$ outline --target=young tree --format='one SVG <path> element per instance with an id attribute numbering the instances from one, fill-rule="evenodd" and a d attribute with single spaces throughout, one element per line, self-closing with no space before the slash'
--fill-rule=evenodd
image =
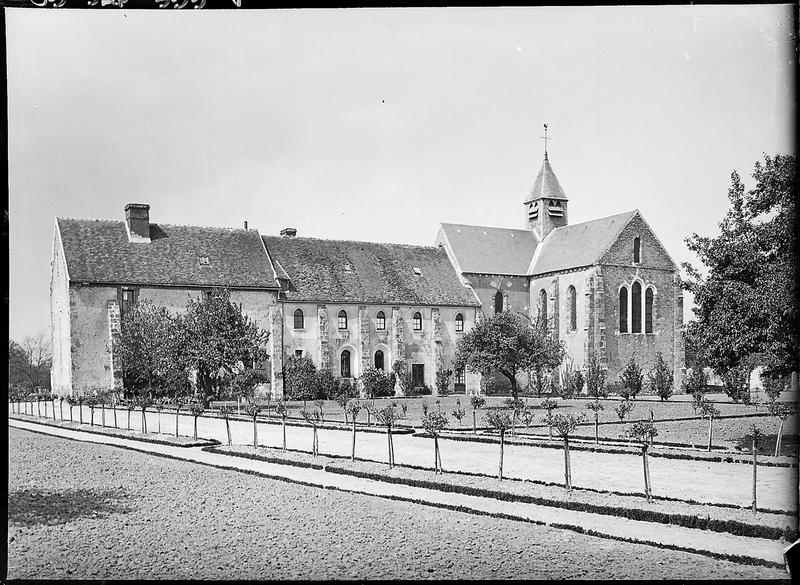
<path id="1" fill-rule="evenodd" d="M 447 426 L 448 422 L 447 416 L 440 412 L 433 412 L 428 415 L 423 417 L 421 422 L 424 429 L 433 436 L 434 441 L 435 459 L 435 473 L 439 473 L 443 472 L 438 441 L 439 435 L 443 429 Z"/>
<path id="2" fill-rule="evenodd" d="M 319 421 L 323 423 L 324 423 L 324 411 L 325 401 L 323 400 L 315 400 L 314 403 L 317 408 L 319 415 Z"/>
<path id="3" fill-rule="evenodd" d="M 571 478 L 571 470 L 569 452 L 569 437 L 574 431 L 577 426 L 584 418 L 582 414 L 577 417 L 569 413 L 565 414 L 557 413 L 552 416 L 552 425 L 556 428 L 564 443 L 565 469 L 565 488 L 570 492 L 572 487 Z"/>
<path id="4" fill-rule="evenodd" d="M 614 411 L 617 415 L 622 422 L 630 413 L 633 410 L 634 406 L 633 402 L 629 399 L 626 399 L 620 402 L 614 409 Z"/>
<path id="5" fill-rule="evenodd" d="M 189 406 L 189 410 L 193 417 L 193 436 L 194 440 L 198 440 L 197 424 L 199 416 L 200 416 L 204 413 L 205 409 L 204 405 L 201 403 L 196 403 Z"/>
<path id="6" fill-rule="evenodd" d="M 547 410 L 547 414 L 543 421 L 548 425 L 549 438 L 552 438 L 552 430 L 554 423 L 553 410 L 559 407 L 558 403 L 554 400 L 550 399 L 546 399 L 541 402 L 540 407 Z"/>
<path id="7" fill-rule="evenodd" d="M 593 350 L 589 352 L 586 368 L 586 380 L 587 392 L 590 397 L 600 397 L 605 388 L 606 370 L 602 368 L 599 357 L 597 352 Z"/>
<path id="8" fill-rule="evenodd" d="M 777 435 L 774 456 L 778 456 L 780 452 L 784 424 L 791 414 L 791 411 L 784 403 L 772 402 L 769 407 L 769 414 L 780 419 L 780 423 Z"/>
<path id="9" fill-rule="evenodd" d="M 317 370 L 313 360 L 305 356 L 291 356 L 284 361 L 284 392 L 287 397 L 293 400 L 302 400 L 304 410 L 308 401 L 315 398 L 318 375 Z"/>
<path id="10" fill-rule="evenodd" d="M 753 423 L 750 426 L 750 433 L 752 441 L 752 454 L 753 460 L 752 468 L 753 466 L 752 485 L 752 510 L 755 515 L 757 512 L 757 452 L 758 443 L 764 434 L 757 425 Z"/>
<path id="11" fill-rule="evenodd" d="M 736 404 L 741 400 L 746 404 L 750 401 L 749 380 L 753 368 L 750 364 L 748 359 L 743 362 L 737 366 L 729 368 L 721 375 L 723 383 L 723 388 L 726 394 L 733 399 Z"/>
<path id="12" fill-rule="evenodd" d="M 360 379 L 366 395 L 373 400 L 377 397 L 394 395 L 394 376 L 381 370 L 371 367 L 364 368 Z"/>
<path id="13" fill-rule="evenodd" d="M 349 389 L 340 386 L 338 379 L 334 375 L 332 371 L 328 368 L 322 368 L 317 371 L 316 380 L 316 395 L 319 397 L 325 397 L 331 400 L 336 400 L 343 396 L 347 398 L 350 394 Z"/>
<path id="14" fill-rule="evenodd" d="M 73 422 L 73 407 L 77 404 L 78 404 L 77 398 L 71 395 L 66 398 L 69 406 L 70 420 L 70 422 Z"/>
<path id="15" fill-rule="evenodd" d="M 306 421 L 311 425 L 313 433 L 312 436 L 312 456 L 316 457 L 318 454 L 318 426 L 321 420 L 320 410 L 315 410 L 309 411 L 304 409 L 300 413 Z"/>
<path id="16" fill-rule="evenodd" d="M 394 379 L 400 387 L 401 390 L 406 397 L 412 394 L 414 390 L 414 385 L 413 374 L 407 363 L 403 360 L 396 360 L 392 366 L 392 370 L 394 375 Z"/>
<path id="17" fill-rule="evenodd" d="M 635 423 L 625 430 L 625 435 L 640 443 L 642 450 L 645 491 L 646 498 L 649 504 L 652 500 L 651 485 L 650 481 L 649 466 L 647 454 L 648 448 L 652 441 L 653 437 L 657 435 L 657 430 L 651 421 L 640 421 Z"/>
<path id="18" fill-rule="evenodd" d="M 182 401 L 180 397 L 176 396 L 174 400 L 176 409 L 175 418 L 175 437 L 179 437 L 179 420 L 180 410 L 182 405 Z"/>
<path id="19" fill-rule="evenodd" d="M 713 419 L 720 414 L 720 411 L 713 406 L 706 398 L 702 398 L 699 406 L 700 416 L 704 418 L 708 416 L 709 422 L 709 426 L 707 452 L 710 452 L 712 447 Z"/>
<path id="20" fill-rule="evenodd" d="M 439 395 L 445 395 L 449 392 L 450 383 L 453 373 L 453 369 L 440 369 L 436 371 L 436 385 L 437 391 Z"/>
<path id="21" fill-rule="evenodd" d="M 158 434 L 161 434 L 161 415 L 165 405 L 163 398 L 155 401 L 154 406 L 157 413 L 157 430 Z"/>
<path id="22" fill-rule="evenodd" d="M 136 405 L 136 401 L 134 398 L 130 398 L 125 402 L 125 406 L 127 411 L 127 430 L 130 431 L 131 429 L 130 425 L 131 413 L 135 409 Z"/>
<path id="23" fill-rule="evenodd" d="M 458 420 L 459 428 L 462 424 L 462 420 L 466 414 L 465 410 L 461 404 L 460 399 L 457 399 L 455 407 L 451 414 L 455 418 Z"/>
<path id="24" fill-rule="evenodd" d="M 634 357 L 632 356 L 625 369 L 620 376 L 621 394 L 623 398 L 635 400 L 636 396 L 641 393 L 643 382 L 643 377 L 642 370 L 636 362 Z"/>
<path id="25" fill-rule="evenodd" d="M 362 407 L 358 399 L 349 400 L 346 406 L 346 412 L 350 413 L 352 420 L 352 440 L 351 461 L 355 460 L 356 432 L 356 422 L 358 414 Z"/>
<path id="26" fill-rule="evenodd" d="M 600 403 L 599 398 L 595 398 L 595 400 L 590 402 L 586 404 L 586 407 L 594 412 L 594 416 L 595 440 L 595 444 L 599 444 L 599 412 L 604 409 L 603 405 Z"/>
<path id="27" fill-rule="evenodd" d="M 269 334 L 259 328 L 252 319 L 243 312 L 242 306 L 231 303 L 229 290 L 221 289 L 213 292 L 209 298 L 196 300 L 190 299 L 181 323 L 183 349 L 181 353 L 183 368 L 196 372 L 197 386 L 203 406 L 208 406 L 210 398 L 218 396 L 222 389 L 223 381 L 230 378 L 244 366 L 260 363 L 267 357 L 266 344 Z"/>
<path id="28" fill-rule="evenodd" d="M 59 399 L 59 406 L 60 418 L 63 422 L 64 419 L 63 414 L 63 403 L 65 399 L 66 398 L 62 395 L 63 396 L 59 396 L 58 401 Z"/>
<path id="29" fill-rule="evenodd" d="M 524 424 L 529 429 L 536 416 L 536 410 L 531 406 L 525 405 L 520 413 L 520 417 Z"/>
<path id="30" fill-rule="evenodd" d="M 505 407 L 512 411 L 512 415 L 511 419 L 512 423 L 511 430 L 511 435 L 515 437 L 515 429 L 516 421 L 521 411 L 525 405 L 521 399 L 509 398 L 504 401 Z"/>
<path id="31" fill-rule="evenodd" d="M 396 404 L 392 401 L 391 403 L 375 413 L 376 417 L 380 423 L 386 426 L 387 430 L 388 452 L 388 462 L 391 469 L 394 465 L 394 451 L 391 431 L 396 418 L 396 411 L 395 413 Z"/>
<path id="32" fill-rule="evenodd" d="M 230 426 L 230 422 L 229 418 L 233 411 L 233 408 L 229 406 L 219 406 L 219 412 L 225 422 L 227 437 L 227 443 L 229 447 L 232 445 L 232 440 Z"/>
<path id="33" fill-rule="evenodd" d="M 522 372 L 546 368 L 557 368 L 562 362 L 565 352 L 563 344 L 554 337 L 543 324 L 531 322 L 524 314 L 510 312 L 501 312 L 488 317 L 481 317 L 473 328 L 458 340 L 453 366 L 456 371 L 463 369 L 486 376 L 496 371 L 502 374 L 510 381 L 513 399 L 518 399 L 517 375 Z"/>
<path id="34" fill-rule="evenodd" d="M 140 396 L 137 402 L 141 410 L 142 423 L 141 428 L 143 433 L 147 433 L 147 427 L 146 410 L 153 404 L 153 400 L 147 396 Z"/>
<path id="35" fill-rule="evenodd" d="M 797 269 L 798 261 L 796 227 L 796 161 L 794 155 L 765 155 L 763 162 L 756 162 L 753 175 L 755 187 L 747 192 L 737 172 L 732 173 L 728 195 L 731 206 L 719 227 L 721 232 L 716 237 L 702 237 L 694 234 L 685 241 L 690 250 L 696 254 L 708 270 L 705 278 L 688 263 L 682 264 L 689 277 L 683 286 L 694 294 L 695 318 L 687 327 L 686 338 L 697 349 L 700 358 L 722 376 L 730 369 L 745 365 L 756 355 L 768 375 L 786 375 L 799 369 L 797 349 L 800 338 L 797 298 Z"/>
<path id="36" fill-rule="evenodd" d="M 503 476 L 503 467 L 504 447 L 505 433 L 511 426 L 511 417 L 504 411 L 497 408 L 489 408 L 484 416 L 486 423 L 498 431 L 500 438 L 500 455 L 498 473 L 498 480 L 502 480 Z"/>
<path id="37" fill-rule="evenodd" d="M 673 387 L 674 377 L 671 369 L 665 361 L 661 352 L 657 352 L 655 362 L 648 374 L 648 381 L 653 393 L 659 396 L 662 402 L 668 400 L 673 393 Z"/>
<path id="38" fill-rule="evenodd" d="M 486 402 L 485 398 L 477 394 L 473 394 L 470 398 L 473 412 L 473 434 L 477 434 L 476 419 L 476 410 L 485 406 Z"/>
<path id="39" fill-rule="evenodd" d="M 286 420 L 288 416 L 288 409 L 284 401 L 281 400 L 276 404 L 275 411 L 277 415 L 281 418 L 282 426 L 282 436 L 283 438 L 282 447 L 285 452 L 286 448 Z M 254 430 L 255 432 L 255 425 Z"/>
<path id="40" fill-rule="evenodd" d="M 258 448 L 257 421 L 257 415 L 261 412 L 262 408 L 261 406 L 255 403 L 248 403 L 246 410 L 247 414 L 252 417 L 253 427 L 253 444 L 254 448 Z M 284 428 L 284 451 L 285 449 L 285 426 Z"/>
<path id="41" fill-rule="evenodd" d="M 687 392 L 695 397 L 701 397 L 706 387 L 708 378 L 704 369 L 703 365 L 698 362 L 693 364 L 690 372 L 686 379 Z"/>
<path id="42" fill-rule="evenodd" d="M 87 404 L 90 410 L 90 426 L 93 426 L 94 416 L 94 412 L 97 402 L 97 398 L 93 396 L 89 396 L 83 400 L 85 404 Z"/>

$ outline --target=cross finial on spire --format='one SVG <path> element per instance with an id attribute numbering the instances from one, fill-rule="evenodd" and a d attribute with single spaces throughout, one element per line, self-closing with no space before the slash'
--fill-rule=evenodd
<path id="1" fill-rule="evenodd" d="M 547 145 L 547 141 L 552 138 L 547 137 L 548 124 L 544 124 L 544 132 L 545 136 L 541 137 L 544 141 L 545 146 L 544 151 L 544 156 L 545 160 L 548 160 Z"/>

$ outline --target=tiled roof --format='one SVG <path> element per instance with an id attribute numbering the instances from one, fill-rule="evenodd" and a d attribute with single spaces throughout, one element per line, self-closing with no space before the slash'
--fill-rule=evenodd
<path id="1" fill-rule="evenodd" d="M 524 230 L 456 224 L 441 223 L 441 227 L 459 266 L 460 270 L 465 273 L 478 273 L 512 275 L 527 275 L 538 242 L 532 230 Z"/>
<path id="2" fill-rule="evenodd" d="M 534 186 L 529 197 L 528 197 L 525 202 L 544 197 L 564 200 L 568 200 L 558 180 L 555 175 L 547 157 L 545 157 L 544 161 L 535 181 Z"/>
<path id="3" fill-rule="evenodd" d="M 124 221 L 117 221 L 57 218 L 57 224 L 63 245 L 69 276 L 72 281 L 125 284 L 176 285 L 276 288 L 274 273 L 257 231 L 251 230 L 157 224 L 150 224 L 150 243 L 129 243 Z M 200 265 L 200 257 L 208 257 L 208 265 Z"/>
<path id="4" fill-rule="evenodd" d="M 614 241 L 622 230 L 638 211 L 635 210 L 578 224 L 569 225 L 553 229 L 542 242 L 535 256 L 529 273 L 533 275 L 590 265 L 597 261 Z"/>
<path id="5" fill-rule="evenodd" d="M 461 283 L 443 249 L 432 247 L 294 237 L 262 236 L 264 243 L 272 260 L 281 266 L 290 279 L 290 286 L 285 296 L 288 301 L 310 301 L 348 303 L 479 306 L 479 302 L 472 291 Z M 419 276 L 415 272 L 415 268 L 419 269 Z"/>

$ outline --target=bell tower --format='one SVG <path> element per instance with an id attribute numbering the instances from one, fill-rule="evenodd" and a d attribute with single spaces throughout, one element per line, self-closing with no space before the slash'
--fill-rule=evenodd
<path id="1" fill-rule="evenodd" d="M 545 142 L 544 159 L 530 194 L 524 202 L 526 227 L 534 232 L 538 240 L 542 241 L 554 228 L 566 226 L 568 222 L 567 209 L 568 199 L 558 181 L 549 162 L 547 150 L 547 125 L 544 124 L 545 134 L 543 138 Z"/>

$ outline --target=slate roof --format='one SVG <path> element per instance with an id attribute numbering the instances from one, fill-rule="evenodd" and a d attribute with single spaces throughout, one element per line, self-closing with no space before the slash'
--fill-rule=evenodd
<path id="1" fill-rule="evenodd" d="M 277 288 L 274 272 L 257 231 L 252 230 L 158 224 L 150 223 L 150 243 L 129 243 L 125 223 L 120 221 L 56 218 L 64 250 L 70 281 L 99 283 L 161 285 L 223 286 L 249 288 Z M 208 257 L 208 265 L 200 266 L 200 256 Z"/>
<path id="2" fill-rule="evenodd" d="M 533 275 L 590 265 L 597 261 L 615 240 L 621 231 L 639 211 L 635 210 L 578 224 L 569 225 L 553 229 L 542 242 L 534 258 L 529 274 Z"/>
<path id="3" fill-rule="evenodd" d="M 563 200 L 568 200 L 563 189 L 555 175 L 553 170 L 546 155 L 535 182 L 529 197 L 524 201 L 527 202 L 544 197 Z"/>
<path id="4" fill-rule="evenodd" d="M 433 247 L 295 237 L 261 236 L 273 262 L 281 267 L 289 277 L 290 285 L 285 294 L 288 301 L 310 301 L 342 303 L 466 306 L 480 306 L 479 302 L 472 291 L 461 283 L 444 249 Z M 418 268 L 421 274 L 416 276 L 413 268 Z"/>
<path id="5" fill-rule="evenodd" d="M 506 275 L 527 275 L 538 241 L 532 230 L 524 230 L 457 224 L 442 223 L 441 227 L 462 272 L 467 273 L 501 274 Z"/>

